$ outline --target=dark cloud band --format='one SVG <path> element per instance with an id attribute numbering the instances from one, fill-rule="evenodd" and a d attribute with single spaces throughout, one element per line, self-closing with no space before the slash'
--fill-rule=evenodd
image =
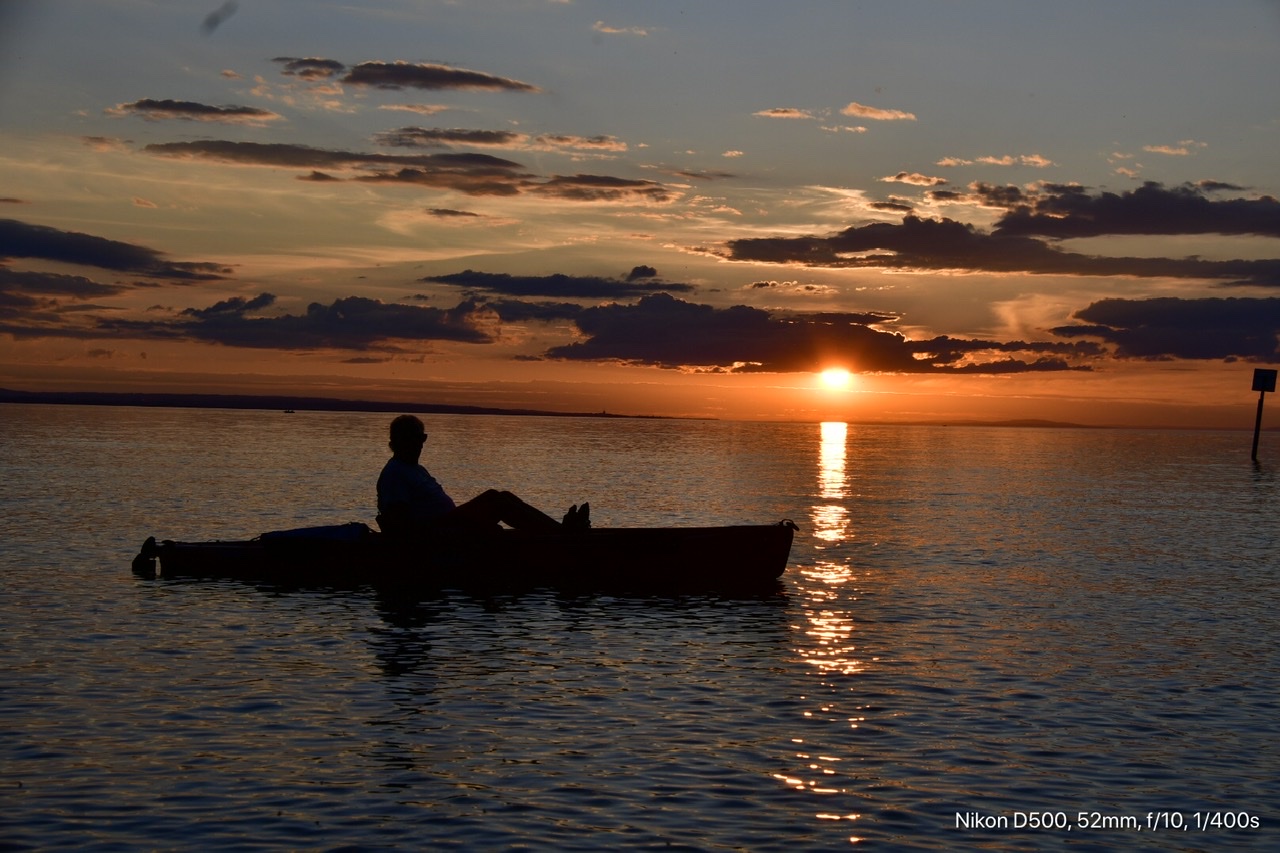
<path id="1" fill-rule="evenodd" d="M 393 90 L 410 88 L 428 90 L 473 90 L 523 92 L 535 93 L 541 91 L 538 87 L 520 81 L 480 72 L 437 64 L 398 62 L 363 62 L 351 68 L 341 81 L 346 84 Z"/>
<path id="2" fill-rule="evenodd" d="M 141 275 L 156 278 L 193 281 L 222 279 L 232 271 L 227 268 L 212 263 L 167 261 L 161 251 L 78 232 L 71 232 L 4 218 L 0 223 L 0 258 L 35 258 Z"/>

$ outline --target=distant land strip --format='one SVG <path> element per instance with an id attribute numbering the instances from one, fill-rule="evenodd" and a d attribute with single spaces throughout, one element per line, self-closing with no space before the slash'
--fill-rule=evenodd
<path id="1" fill-rule="evenodd" d="M 0 388 L 0 403 L 79 405 L 259 410 L 442 414 L 528 416 L 699 421 L 717 421 L 716 417 L 625 414 L 606 412 L 573 412 L 428 403 L 391 402 L 277 395 L 63 391 L 30 392 Z M 1102 425 L 1034 419 L 976 420 L 958 418 L 916 421 L 894 420 L 867 420 L 850 422 L 871 426 L 1008 427 L 1054 429 L 1187 429 L 1176 425 Z M 1197 429 L 1236 431 L 1243 428 L 1225 427 L 1202 427 Z M 1263 427 L 1262 432 L 1280 431 L 1278 425 Z"/>
<path id="2" fill-rule="evenodd" d="M 401 412 L 427 414 L 453 414 L 687 420 L 713 420 L 713 418 L 677 418 L 668 416 L 620 414 L 606 412 L 569 412 L 427 403 L 362 401 L 331 398 L 270 395 L 240 395 L 181 393 L 148 393 L 75 391 L 61 392 L 34 392 L 0 389 L 0 403 L 50 404 L 147 407 L 353 412 Z"/>

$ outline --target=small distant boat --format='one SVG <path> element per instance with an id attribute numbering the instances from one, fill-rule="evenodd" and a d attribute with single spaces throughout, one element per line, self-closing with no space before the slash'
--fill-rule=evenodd
<path id="1" fill-rule="evenodd" d="M 520 588 L 543 587 L 642 590 L 646 591 L 731 590 L 775 585 L 786 569 L 796 524 L 786 519 L 776 524 L 707 527 L 599 528 L 549 533 L 499 529 L 486 533 L 448 533 L 413 542 L 391 539 L 361 523 L 266 533 L 252 540 L 191 542 L 147 539 L 133 562 L 134 572 L 148 577 L 217 577 L 289 584 L 364 585 L 389 588 Z"/>
<path id="2" fill-rule="evenodd" d="M 291 408 L 283 410 L 283 413 L 290 414 L 296 413 L 295 412 L 295 410 Z"/>

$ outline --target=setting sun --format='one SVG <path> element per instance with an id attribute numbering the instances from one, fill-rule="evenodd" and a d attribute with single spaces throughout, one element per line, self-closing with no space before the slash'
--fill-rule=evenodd
<path id="1" fill-rule="evenodd" d="M 820 381 L 823 387 L 834 390 L 842 390 L 850 387 L 852 380 L 852 375 L 848 370 L 841 368 L 831 368 L 821 372 L 819 376 Z"/>

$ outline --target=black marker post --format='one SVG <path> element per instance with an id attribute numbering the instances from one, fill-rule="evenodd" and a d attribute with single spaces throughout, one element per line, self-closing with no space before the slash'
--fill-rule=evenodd
<path id="1" fill-rule="evenodd" d="M 1254 370 L 1253 383 L 1253 390 L 1260 392 L 1257 409 L 1251 459 L 1256 463 L 1262 418 L 1264 398 L 1267 391 L 1273 392 L 1276 390 L 1277 370 L 1273 369 L 1263 369 L 1259 368 Z"/>

